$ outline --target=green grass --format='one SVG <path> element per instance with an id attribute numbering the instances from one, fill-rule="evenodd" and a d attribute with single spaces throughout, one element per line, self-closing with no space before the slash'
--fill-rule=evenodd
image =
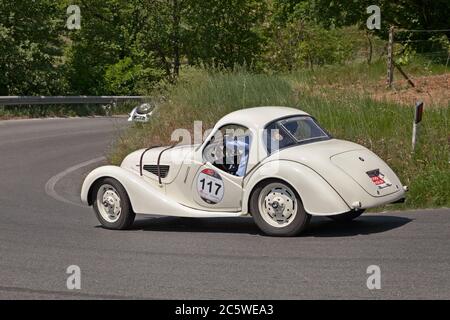
<path id="1" fill-rule="evenodd" d="M 310 86 L 337 86 L 359 85 L 363 87 L 376 84 L 384 81 L 387 75 L 387 64 L 385 58 L 374 61 L 370 66 L 366 63 L 355 63 L 347 65 L 328 65 L 312 70 L 309 69 L 296 71 L 286 75 L 285 77 L 298 83 Z M 401 67 L 408 76 L 416 77 L 443 74 L 450 72 L 450 66 L 434 63 L 428 59 L 417 54 L 412 61 L 406 65 Z M 404 79 L 397 69 L 394 69 L 394 82 L 400 80 Z"/>
<path id="2" fill-rule="evenodd" d="M 130 152 L 141 147 L 160 143 L 165 144 L 171 143 L 170 136 L 173 131 L 178 128 L 183 128 L 193 131 L 193 121 L 199 120 L 203 121 L 203 130 L 213 127 L 218 119 L 232 111 L 250 106 L 273 105 L 295 105 L 295 95 L 292 87 L 288 82 L 277 76 L 257 75 L 244 72 L 237 72 L 231 73 L 218 71 L 211 73 L 204 70 L 191 69 L 184 74 L 175 86 L 169 87 L 165 93 L 167 101 L 161 105 L 150 122 L 144 125 L 140 124 L 135 125 L 130 131 L 117 142 L 117 147 L 110 157 L 112 163 L 118 164 Z"/>
<path id="3" fill-rule="evenodd" d="M 156 144 L 170 144 L 170 135 L 176 128 L 184 128 L 192 131 L 194 120 L 203 120 L 204 129 L 211 128 L 217 120 L 231 111 L 247 107 L 267 105 L 282 105 L 296 107 L 308 112 L 316 117 L 322 125 L 336 137 L 357 142 L 371 149 L 388 163 L 410 189 L 407 202 L 395 207 L 400 209 L 450 206 L 450 193 L 449 146 L 450 110 L 449 105 L 436 108 L 426 109 L 420 133 L 419 144 L 415 154 L 411 154 L 411 138 L 413 109 L 392 103 L 373 101 L 364 91 L 356 92 L 351 90 L 336 92 L 320 87 L 328 77 L 333 78 L 335 82 L 344 85 L 356 80 L 363 82 L 371 75 L 378 79 L 382 74 L 380 65 L 375 64 L 366 73 L 362 73 L 367 66 L 352 66 L 348 72 L 329 72 L 330 68 L 314 72 L 296 73 L 284 75 L 268 75 L 252 74 L 244 71 L 228 72 L 216 71 L 212 72 L 196 69 L 187 70 L 176 85 L 168 87 L 164 92 L 165 100 L 149 123 L 135 125 L 117 141 L 114 149 L 110 156 L 110 162 L 118 165 L 128 153 L 136 149 Z M 302 89 L 302 85 L 317 86 L 314 91 Z"/>
<path id="4" fill-rule="evenodd" d="M 327 65 L 320 68 L 311 70 L 309 69 L 296 71 L 286 75 L 286 78 L 293 80 L 299 83 L 310 85 L 318 85 L 322 86 L 329 85 L 354 85 L 360 83 L 368 84 L 376 82 L 380 80 L 380 78 L 386 74 L 386 63 L 382 58 L 369 65 L 366 63 L 356 63 L 348 65 Z"/>

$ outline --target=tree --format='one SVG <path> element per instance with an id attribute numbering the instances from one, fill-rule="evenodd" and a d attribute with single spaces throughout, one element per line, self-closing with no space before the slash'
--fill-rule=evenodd
<path id="1" fill-rule="evenodd" d="M 15 1 L 5 0 L 0 0 L 0 95 L 38 95 L 61 94 L 66 88 L 62 74 L 62 50 L 63 44 L 62 37 L 64 25 L 64 15 L 60 5 L 51 0 L 37 0 L 33 1 L 19 0 Z"/>
<path id="2" fill-rule="evenodd" d="M 325 27 L 329 28 L 353 25 L 358 24 L 360 27 L 365 28 L 367 17 L 366 8 L 371 5 L 375 4 L 380 7 L 381 13 L 383 36 L 387 36 L 387 31 L 391 25 L 403 29 L 417 29 L 434 30 L 449 29 L 450 25 L 449 15 L 450 13 L 450 2 L 447 0 L 400 0 L 396 1 L 386 0 L 380 0 L 375 3 L 370 0 L 348 1 L 312 0 L 292 0 L 298 4 L 307 4 L 310 8 L 309 14 L 311 15 Z M 448 37 L 450 32 L 446 32 Z"/>
<path id="3" fill-rule="evenodd" d="M 262 48 L 262 40 L 261 36 L 258 32 L 258 28 L 261 23 L 266 12 L 266 6 L 265 2 L 254 0 L 189 0 L 189 6 L 187 6 L 185 17 L 186 51 L 190 64 L 202 64 L 231 68 L 235 65 L 250 65 L 258 58 Z"/>
<path id="4" fill-rule="evenodd" d="M 183 54 L 184 41 L 182 27 L 185 10 L 189 0 L 143 0 L 139 2 L 139 9 L 143 16 L 142 21 L 142 32 L 137 37 L 136 45 L 147 52 L 151 52 L 158 61 L 158 65 L 164 70 L 166 76 L 172 79 L 178 75 L 181 63 L 181 59 Z"/>
<path id="5" fill-rule="evenodd" d="M 74 30 L 69 33 L 70 40 L 67 52 L 67 71 L 72 92 L 78 94 L 90 94 L 99 95 L 109 93 L 113 93 L 105 82 L 105 75 L 107 70 L 128 57 L 132 60 L 132 47 L 134 32 L 140 32 L 135 29 L 137 10 L 134 9 L 133 1 L 115 0 L 92 0 L 87 3 L 83 0 L 80 5 L 82 18 L 80 30 Z"/>
<path id="6" fill-rule="evenodd" d="M 352 54 L 353 41 L 346 34 L 346 30 L 326 27 L 318 21 L 318 16 L 315 16 L 317 8 L 314 1 L 284 0 L 275 0 L 271 2 L 271 9 L 272 15 L 268 17 L 264 31 L 265 35 L 269 39 L 266 48 L 265 56 L 266 64 L 272 69 L 289 71 L 303 67 L 307 67 L 312 68 L 316 65 L 343 63 L 350 59 Z"/>

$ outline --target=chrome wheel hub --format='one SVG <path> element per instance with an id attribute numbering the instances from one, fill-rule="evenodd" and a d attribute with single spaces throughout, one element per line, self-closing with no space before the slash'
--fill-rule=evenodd
<path id="1" fill-rule="evenodd" d="M 275 227 L 284 227 L 290 224 L 296 216 L 297 210 L 297 200 L 293 191 L 288 187 L 280 183 L 272 183 L 263 188 L 259 196 L 259 206 L 260 212 L 264 220 L 269 224 Z"/>
<path id="2" fill-rule="evenodd" d="M 121 211 L 121 200 L 119 195 L 117 191 L 113 186 L 109 185 L 102 185 L 99 190 L 97 194 L 97 205 L 99 212 L 104 219 L 109 222 L 114 223 L 119 219 Z"/>

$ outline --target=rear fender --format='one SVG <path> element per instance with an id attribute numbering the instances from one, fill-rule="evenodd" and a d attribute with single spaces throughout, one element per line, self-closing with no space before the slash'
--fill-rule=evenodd
<path id="1" fill-rule="evenodd" d="M 286 160 L 275 160 L 263 164 L 253 172 L 250 176 L 245 178 L 244 185 L 245 185 L 243 199 L 243 212 L 249 212 L 249 203 L 252 193 L 257 185 L 268 179 L 277 179 L 285 181 L 295 189 L 300 197 L 306 212 L 312 215 L 332 215 L 350 211 L 351 209 L 334 189 L 317 173 L 308 167 L 297 162 Z"/>

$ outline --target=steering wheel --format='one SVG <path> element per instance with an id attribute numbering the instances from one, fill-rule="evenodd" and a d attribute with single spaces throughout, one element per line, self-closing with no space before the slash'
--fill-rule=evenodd
<path id="1" fill-rule="evenodd" d="M 205 148 L 204 153 L 205 160 L 209 161 L 212 164 L 218 168 L 226 172 L 229 172 L 233 170 L 230 170 L 233 165 L 228 163 L 223 163 L 224 159 L 224 148 L 223 143 L 216 142 L 210 144 Z M 225 154 L 228 160 L 232 155 L 231 150 L 225 149 Z"/>

